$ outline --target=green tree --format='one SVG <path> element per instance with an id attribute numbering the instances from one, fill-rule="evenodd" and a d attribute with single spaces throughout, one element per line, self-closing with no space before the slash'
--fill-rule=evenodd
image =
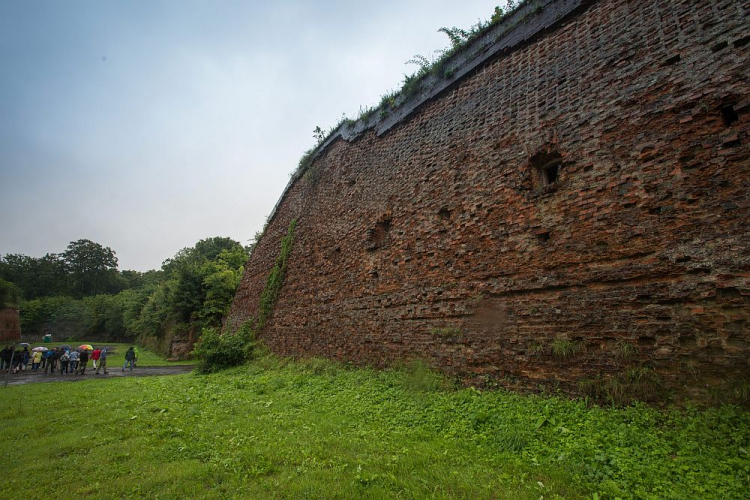
<path id="1" fill-rule="evenodd" d="M 121 285 L 118 279 L 117 260 L 115 253 L 112 249 L 86 239 L 82 239 L 71 243 L 62 255 L 72 282 L 71 291 L 75 297 L 91 296 L 103 293 L 110 293 L 119 291 Z"/>
<path id="2" fill-rule="evenodd" d="M 247 258 L 247 250 L 239 244 L 229 250 L 224 250 L 220 253 L 215 261 L 204 264 L 202 271 L 205 296 L 202 306 L 197 316 L 204 320 L 207 326 L 220 326 L 222 318 L 228 313 L 230 305 L 242 276 Z"/>
<path id="3" fill-rule="evenodd" d="M 0 278 L 13 283 L 18 287 L 25 299 L 29 300 L 42 297 L 68 294 L 69 284 L 64 261 L 56 254 L 49 253 L 39 259 L 20 254 L 7 254 L 0 261 Z"/>
<path id="4" fill-rule="evenodd" d="M 0 279 L 0 309 L 11 307 L 17 308 L 19 303 L 20 294 L 20 290 L 12 283 L 2 279 Z"/>

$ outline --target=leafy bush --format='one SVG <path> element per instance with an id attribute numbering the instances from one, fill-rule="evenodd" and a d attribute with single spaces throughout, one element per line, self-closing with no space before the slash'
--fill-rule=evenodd
<path id="1" fill-rule="evenodd" d="M 213 328 L 207 328 L 203 330 L 200 341 L 196 344 L 193 355 L 198 361 L 195 369 L 200 373 L 207 374 L 243 364 L 252 357 L 254 345 L 254 335 L 249 323 L 245 323 L 236 333 L 225 332 L 224 334 Z"/>

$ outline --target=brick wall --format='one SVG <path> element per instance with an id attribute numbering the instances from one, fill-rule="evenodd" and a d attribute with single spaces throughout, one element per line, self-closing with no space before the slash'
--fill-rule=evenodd
<path id="1" fill-rule="evenodd" d="M 610 376 L 634 366 L 652 367 L 671 387 L 698 388 L 745 380 L 750 373 L 750 147 L 747 142 L 750 119 L 749 3 L 745 0 L 719 0 L 710 2 L 601 0 L 586 2 L 477 66 L 473 71 L 419 105 L 380 135 L 373 127 L 347 142 L 340 137 L 323 146 L 309 170 L 292 181 L 277 205 L 267 231 L 252 255 L 229 317 L 234 326 L 257 312 L 260 296 L 291 218 L 299 221 L 282 295 L 261 337 L 282 355 L 322 356 L 380 366 L 398 359 L 424 358 L 436 367 L 476 382 L 492 378 L 514 387 L 535 388 L 541 383 L 575 391 L 582 380 Z M 535 16 L 566 2 L 551 0 Z M 531 15 L 519 27 L 535 22 Z"/>
<path id="2" fill-rule="evenodd" d="M 21 336 L 20 320 L 19 311 L 15 309 L 0 309 L 0 344 L 6 341 L 20 340 Z"/>

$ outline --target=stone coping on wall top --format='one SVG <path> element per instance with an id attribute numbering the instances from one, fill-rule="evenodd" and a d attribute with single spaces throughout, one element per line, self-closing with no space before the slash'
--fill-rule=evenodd
<path id="1" fill-rule="evenodd" d="M 446 78 L 429 75 L 420 82 L 420 90 L 398 103 L 396 108 L 383 117 L 376 113 L 367 120 L 359 120 L 350 126 L 342 124 L 322 143 L 313 152 L 308 166 L 293 173 L 282 194 L 267 219 L 270 224 L 290 189 L 312 164 L 315 159 L 332 144 L 340 138 L 348 142 L 354 141 L 369 130 L 374 129 L 377 135 L 381 136 L 414 113 L 426 103 L 436 98 L 496 58 L 531 41 L 546 30 L 553 28 L 565 19 L 598 0 L 528 0 L 444 64 L 450 76 Z"/>

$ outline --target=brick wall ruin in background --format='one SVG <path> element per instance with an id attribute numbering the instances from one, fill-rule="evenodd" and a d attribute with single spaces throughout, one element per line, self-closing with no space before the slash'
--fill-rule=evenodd
<path id="1" fill-rule="evenodd" d="M 747 137 L 750 120 L 749 3 L 745 0 L 685 1 L 669 0 L 531 1 L 505 23 L 506 33 L 477 59 L 466 61 L 450 82 L 421 93 L 390 116 L 337 133 L 319 149 L 310 168 L 294 177 L 275 209 L 266 232 L 251 257 L 231 310 L 230 324 L 237 325 L 258 312 L 260 297 L 291 219 L 299 220 L 281 297 L 260 336 L 279 355 L 321 356 L 383 367 L 394 360 L 420 358 L 441 369 L 478 383 L 492 378 L 508 386 L 534 389 L 542 384 L 576 392 L 584 381 L 613 377 L 637 366 L 654 370 L 669 387 L 695 389 L 742 382 L 750 375 L 750 148 Z"/>
<path id="2" fill-rule="evenodd" d="M 21 338 L 20 318 L 18 309 L 0 309 L 0 343 L 4 346 L 4 342 L 9 341 L 20 340 Z"/>

